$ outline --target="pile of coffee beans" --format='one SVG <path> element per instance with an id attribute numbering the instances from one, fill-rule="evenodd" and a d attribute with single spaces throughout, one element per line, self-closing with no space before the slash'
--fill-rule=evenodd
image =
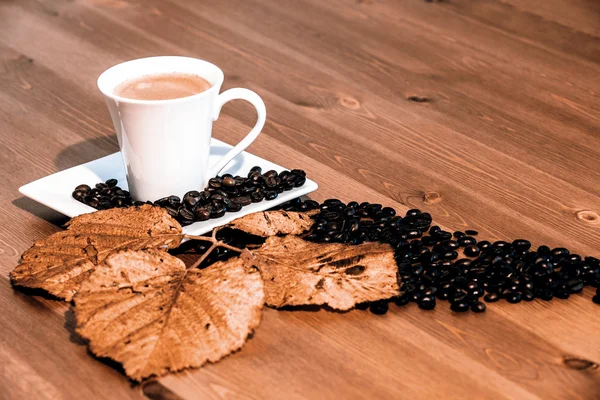
<path id="1" fill-rule="evenodd" d="M 279 172 L 272 170 L 262 173 L 261 167 L 255 166 L 250 171 L 246 177 L 236 176 L 226 174 L 210 179 L 207 188 L 202 191 L 193 190 L 188 192 L 181 198 L 174 195 L 162 198 L 155 201 L 146 203 L 163 207 L 183 226 L 199 221 L 222 217 L 227 212 L 236 212 L 248 205 L 266 200 L 273 200 L 281 193 L 303 185 L 306 181 L 306 173 L 302 170 L 297 169 Z M 84 184 L 77 186 L 72 194 L 73 198 L 98 210 L 146 204 L 143 202 L 133 201 L 129 192 L 120 188 L 116 179 L 110 179 L 105 182 L 96 184 L 94 188 Z"/>
<path id="2" fill-rule="evenodd" d="M 453 312 L 484 312 L 488 303 L 504 300 L 512 304 L 537 299 L 549 301 L 554 298 L 565 299 L 580 292 L 588 285 L 598 288 L 592 301 L 600 305 L 600 259 L 593 257 L 583 257 L 564 248 L 551 249 L 545 245 L 533 250 L 529 241 L 522 239 L 511 241 L 477 241 L 478 232 L 472 230 L 449 232 L 431 224 L 432 216 L 417 209 L 410 210 L 403 216 L 397 215 L 394 209 L 377 204 L 350 202 L 346 204 L 336 199 L 330 199 L 318 205 L 320 212 L 313 216 L 315 223 L 304 239 L 324 243 L 333 242 L 355 244 L 371 241 L 376 241 L 390 244 L 394 249 L 403 294 L 397 298 L 359 305 L 359 308 L 369 308 L 374 314 L 386 314 L 391 300 L 400 307 L 414 301 L 423 310 L 434 310 L 438 301 L 448 301 Z M 283 210 L 296 211 L 316 208 L 316 203 L 310 200 L 306 202 L 297 199 L 280 205 Z"/>

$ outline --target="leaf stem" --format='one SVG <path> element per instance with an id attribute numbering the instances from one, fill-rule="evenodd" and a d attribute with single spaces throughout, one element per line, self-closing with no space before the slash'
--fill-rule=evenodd
<path id="1" fill-rule="evenodd" d="M 195 240 L 203 241 L 212 243 L 211 247 L 192 265 L 189 269 L 198 267 L 217 247 L 221 247 L 240 253 L 244 250 L 227 244 L 217 239 L 216 235 L 221 228 L 222 227 L 218 227 L 213 229 L 211 237 L 204 236 L 200 236 L 184 234 L 184 238 Z"/>

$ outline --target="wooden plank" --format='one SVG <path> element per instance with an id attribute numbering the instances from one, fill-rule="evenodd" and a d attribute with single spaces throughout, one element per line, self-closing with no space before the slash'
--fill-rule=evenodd
<path id="1" fill-rule="evenodd" d="M 113 0 L 26 0 L 0 4 L 0 160 L 0 173 L 0 272 L 0 301 L 4 305 L 0 333 L 0 361 L 4 366 L 0 381 L 7 398 L 136 398 L 358 398 L 591 398 L 600 391 L 598 331 L 600 320 L 589 290 L 566 301 L 492 304 L 484 315 L 455 315 L 442 303 L 432 312 L 393 306 L 385 318 L 359 311 L 344 313 L 267 310 L 261 326 L 244 349 L 219 363 L 159 379 L 142 386 L 131 386 L 118 370 L 90 357 L 72 330 L 73 317 L 64 303 L 12 291 L 6 276 L 32 241 L 59 229 L 65 218 L 18 195 L 19 185 L 61 169 L 111 153 L 117 149 L 111 123 L 94 81 L 102 70 L 120 61 L 155 54 L 181 54 L 210 59 L 226 71 L 225 88 L 240 86 L 256 90 L 266 101 L 269 117 L 263 134 L 249 150 L 283 165 L 304 168 L 320 185 L 315 200 L 335 197 L 380 202 L 402 211 L 416 207 L 432 212 L 435 221 L 451 230 L 476 227 L 486 239 L 528 237 L 536 244 L 564 245 L 581 254 L 596 254 L 600 245 L 600 101 L 598 5 L 587 0 L 516 2 L 512 0 L 410 2 L 337 0 L 284 2 L 226 0 L 221 2 Z M 248 105 L 239 102 L 228 105 L 215 127 L 215 137 L 233 143 L 241 138 L 256 118 Z M 410 96 L 427 97 L 424 103 L 409 101 Z"/>

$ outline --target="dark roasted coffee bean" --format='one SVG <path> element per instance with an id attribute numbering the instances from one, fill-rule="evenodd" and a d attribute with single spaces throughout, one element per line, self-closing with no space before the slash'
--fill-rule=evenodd
<path id="1" fill-rule="evenodd" d="M 584 285 L 582 281 L 577 279 L 573 279 L 568 282 L 568 286 L 570 294 L 580 293 L 583 289 Z"/>
<path id="2" fill-rule="evenodd" d="M 545 288 L 543 288 L 539 290 L 539 291 L 536 295 L 536 297 L 538 297 L 543 300 L 548 301 L 552 300 L 553 296 L 552 290 Z"/>
<path id="3" fill-rule="evenodd" d="M 293 169 L 289 172 L 291 172 L 291 174 L 302 177 L 305 177 L 306 175 L 305 171 L 300 169 Z"/>
<path id="4" fill-rule="evenodd" d="M 195 219 L 199 221 L 204 221 L 209 219 L 211 215 L 211 207 L 199 207 L 201 208 L 197 208 L 194 212 Z"/>
<path id="5" fill-rule="evenodd" d="M 217 188 L 215 189 L 221 188 L 222 184 L 222 179 L 217 177 L 209 179 L 209 180 L 208 184 L 209 188 Z"/>
<path id="6" fill-rule="evenodd" d="M 173 207 L 169 205 L 167 205 L 164 207 L 167 212 L 168 212 L 171 217 L 176 218 L 178 217 L 178 209 Z"/>
<path id="7" fill-rule="evenodd" d="M 392 208 L 390 207 L 386 207 L 381 210 L 381 213 L 386 216 L 394 216 L 396 215 L 396 211 Z"/>
<path id="8" fill-rule="evenodd" d="M 474 245 L 470 245 L 465 248 L 464 251 L 465 256 L 471 257 L 475 257 L 479 256 L 480 252 L 480 250 L 478 246 L 473 244 Z"/>
<path id="9" fill-rule="evenodd" d="M 105 181 L 105 184 L 109 187 L 113 187 L 117 185 L 118 183 L 117 179 L 109 179 Z"/>
<path id="10" fill-rule="evenodd" d="M 262 175 L 267 178 L 272 177 L 277 177 L 278 175 L 277 171 L 273 170 L 269 170 Z"/>
<path id="11" fill-rule="evenodd" d="M 403 306 L 409 303 L 410 301 L 410 300 L 409 296 L 405 295 L 401 295 L 403 296 L 396 297 L 394 300 L 395 304 L 399 306 Z"/>
<path id="12" fill-rule="evenodd" d="M 236 183 L 235 179 L 231 177 L 228 176 L 228 177 L 223 178 L 222 183 L 221 181 L 222 187 L 228 188 L 232 188 L 235 187 Z"/>
<path id="13" fill-rule="evenodd" d="M 481 241 L 477 243 L 477 247 L 482 251 L 484 252 L 491 248 L 492 246 L 492 244 L 488 241 Z"/>
<path id="14" fill-rule="evenodd" d="M 438 239 L 432 236 L 423 236 L 421 240 L 422 243 L 427 246 L 435 245 L 438 241 Z"/>
<path id="15" fill-rule="evenodd" d="M 520 302 L 522 297 L 521 293 L 517 292 L 508 292 L 505 296 L 506 300 L 510 303 L 516 303 Z"/>
<path id="16" fill-rule="evenodd" d="M 469 310 L 469 305 L 468 303 L 464 301 L 459 301 L 461 302 L 452 303 L 451 306 L 451 310 L 455 312 L 465 312 Z"/>
<path id="17" fill-rule="evenodd" d="M 441 228 L 439 226 L 435 225 L 430 227 L 429 232 L 430 235 L 434 235 L 437 232 L 441 231 Z"/>
<path id="18" fill-rule="evenodd" d="M 302 176 L 302 177 L 297 178 L 294 185 L 296 187 L 300 187 L 304 185 L 306 181 L 306 178 Z"/>
<path id="19" fill-rule="evenodd" d="M 85 196 L 85 192 L 81 190 L 76 190 L 72 193 L 72 197 L 77 200 L 79 201 L 83 201 L 83 199 Z"/>
<path id="20" fill-rule="evenodd" d="M 194 190 L 195 191 L 190 191 L 185 194 L 183 198 L 183 203 L 191 208 L 193 208 L 200 200 L 200 194 L 199 192 Z"/>
<path id="21" fill-rule="evenodd" d="M 554 259 L 558 259 L 563 258 L 569 255 L 570 253 L 568 249 L 564 248 L 556 248 L 552 250 L 551 253 Z"/>
<path id="22" fill-rule="evenodd" d="M 88 195 L 83 198 L 84 203 L 91 207 L 96 208 L 98 208 L 99 203 L 98 199 Z"/>
<path id="23" fill-rule="evenodd" d="M 432 310 L 435 308 L 436 304 L 436 300 L 434 296 L 432 295 L 425 295 L 418 301 L 418 305 L 420 309 L 427 310 Z"/>
<path id="24" fill-rule="evenodd" d="M 379 300 L 381 301 L 376 301 L 370 304 L 369 311 L 374 314 L 379 315 L 383 315 L 387 313 L 388 309 L 388 302 L 384 300 Z"/>
<path id="25" fill-rule="evenodd" d="M 458 243 L 461 247 L 465 247 L 471 245 L 473 245 L 477 243 L 477 240 L 474 238 L 470 236 L 464 236 L 458 239 Z"/>
<path id="26" fill-rule="evenodd" d="M 499 300 L 500 298 L 500 296 L 496 293 L 489 293 L 484 296 L 484 300 L 487 302 L 495 302 Z"/>
<path id="27" fill-rule="evenodd" d="M 249 174 L 255 173 L 262 174 L 262 168 L 259 166 L 255 166 L 250 169 Z"/>
<path id="28" fill-rule="evenodd" d="M 194 213 L 186 208 L 185 207 L 181 207 L 178 211 L 181 218 L 187 220 L 194 220 Z"/>
<path id="29" fill-rule="evenodd" d="M 231 200 L 233 202 L 231 203 L 236 203 L 242 206 L 242 207 L 250 205 L 252 202 L 251 198 L 246 196 L 239 196 L 241 197 L 237 197 Z"/>
<path id="30" fill-rule="evenodd" d="M 265 178 L 265 186 L 270 189 L 273 189 L 278 185 L 278 181 L 276 177 L 274 176 L 270 176 Z"/>
<path id="31" fill-rule="evenodd" d="M 457 241 L 452 240 L 446 240 L 439 244 L 444 248 L 445 251 L 450 251 L 458 249 L 459 246 Z"/>
<path id="32" fill-rule="evenodd" d="M 168 203 L 173 206 L 177 205 L 177 204 L 181 203 L 181 201 L 179 197 L 174 195 L 172 195 L 168 197 Z"/>
<path id="33" fill-rule="evenodd" d="M 95 186 L 96 189 L 101 190 L 108 188 L 108 187 L 109 186 L 104 183 L 97 183 Z"/>
<path id="34" fill-rule="evenodd" d="M 82 185 L 79 185 L 73 190 L 77 191 L 81 191 L 85 193 L 89 192 L 91 190 L 90 186 L 89 186 L 85 184 L 80 184 Z"/>
<path id="35" fill-rule="evenodd" d="M 266 191 L 265 194 L 265 199 L 268 200 L 272 200 L 278 197 L 278 193 L 274 191 Z"/>
<path id="36" fill-rule="evenodd" d="M 422 214 L 421 210 L 417 209 L 409 209 L 406 213 L 406 217 L 414 217 Z"/>
<path id="37" fill-rule="evenodd" d="M 221 203 L 215 203 L 217 204 L 213 204 L 212 209 L 210 215 L 211 218 L 218 218 L 222 217 L 225 213 L 226 209 L 225 210 L 225 205 Z"/>
<path id="38" fill-rule="evenodd" d="M 474 312 L 479 313 L 483 312 L 486 310 L 486 306 L 484 303 L 480 302 L 477 302 L 471 306 L 471 310 Z"/>
<path id="39" fill-rule="evenodd" d="M 435 233 L 435 235 L 440 241 L 441 242 L 448 240 L 449 240 L 452 238 L 452 234 L 450 232 L 444 231 L 439 231 Z"/>
<path id="40" fill-rule="evenodd" d="M 110 201 L 113 207 L 121 207 L 124 205 L 124 201 L 122 198 L 115 196 L 111 198 Z"/>
<path id="41" fill-rule="evenodd" d="M 466 236 L 464 232 L 460 231 L 455 231 L 453 234 L 454 238 L 458 239 L 462 237 Z"/>
<path id="42" fill-rule="evenodd" d="M 478 232 L 475 230 L 467 230 L 466 229 L 465 234 L 470 236 L 474 236 L 478 235 Z"/>
<path id="43" fill-rule="evenodd" d="M 255 203 L 262 201 L 265 198 L 265 194 L 262 192 L 252 192 L 250 196 L 252 202 Z"/>
<path id="44" fill-rule="evenodd" d="M 596 294 L 596 295 L 592 297 L 592 301 L 596 304 L 600 304 L 600 295 Z"/>
<path id="45" fill-rule="evenodd" d="M 226 206 L 226 211 L 229 212 L 237 212 L 241 210 L 242 209 L 242 205 L 232 200 L 230 204 Z"/>
<path id="46" fill-rule="evenodd" d="M 524 292 L 523 292 L 522 296 L 522 300 L 525 301 L 531 301 L 534 299 L 534 295 L 531 290 L 530 292 L 529 290 Z"/>
<path id="47" fill-rule="evenodd" d="M 422 234 L 420 230 L 416 229 L 414 229 L 406 232 L 407 238 L 409 239 L 413 239 L 421 237 Z"/>
<path id="48" fill-rule="evenodd" d="M 513 240 L 512 245 L 515 250 L 522 251 L 526 251 L 530 249 L 531 245 L 532 244 L 528 241 L 523 239 L 518 239 L 514 241 Z"/>
<path id="49" fill-rule="evenodd" d="M 440 259 L 443 260 L 452 260 L 457 258 L 458 257 L 458 253 L 455 251 L 449 251 L 440 255 Z"/>

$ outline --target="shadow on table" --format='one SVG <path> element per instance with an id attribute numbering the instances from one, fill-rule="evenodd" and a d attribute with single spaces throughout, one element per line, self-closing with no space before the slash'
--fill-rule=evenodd
<path id="1" fill-rule="evenodd" d="M 36 216 L 49 222 L 57 226 L 61 227 L 70 219 L 62 214 L 52 209 L 33 200 L 23 196 L 12 201 L 13 205 Z"/>
<path id="2" fill-rule="evenodd" d="M 117 140 L 116 135 L 108 137 L 105 136 L 93 138 L 75 144 L 65 148 L 57 155 L 54 161 L 59 171 L 76 166 L 105 156 L 113 153 L 119 151 L 118 141 Z"/>
<path id="3" fill-rule="evenodd" d="M 64 327 L 69 333 L 69 340 L 73 343 L 80 345 L 88 345 L 88 340 L 80 336 L 76 331 L 77 322 L 75 313 L 72 304 L 64 315 L 65 320 Z M 95 359 L 107 365 L 126 377 L 127 376 L 121 364 L 109 358 L 99 357 L 93 354 L 88 347 L 88 354 Z M 140 384 L 131 380 L 130 379 L 131 384 L 135 386 Z"/>
<path id="4" fill-rule="evenodd" d="M 66 148 L 59 153 L 55 159 L 55 164 L 59 170 L 67 169 L 84 163 L 89 162 L 119 151 L 118 141 L 115 134 L 109 137 L 103 137 L 93 138 L 73 145 Z M 230 150 L 229 146 L 212 144 L 211 149 L 210 165 L 213 165 Z M 244 155 L 241 154 L 236 157 L 227 165 L 225 169 L 231 171 L 238 171 L 244 174 L 248 173 L 244 171 L 239 171 L 244 162 Z"/>

